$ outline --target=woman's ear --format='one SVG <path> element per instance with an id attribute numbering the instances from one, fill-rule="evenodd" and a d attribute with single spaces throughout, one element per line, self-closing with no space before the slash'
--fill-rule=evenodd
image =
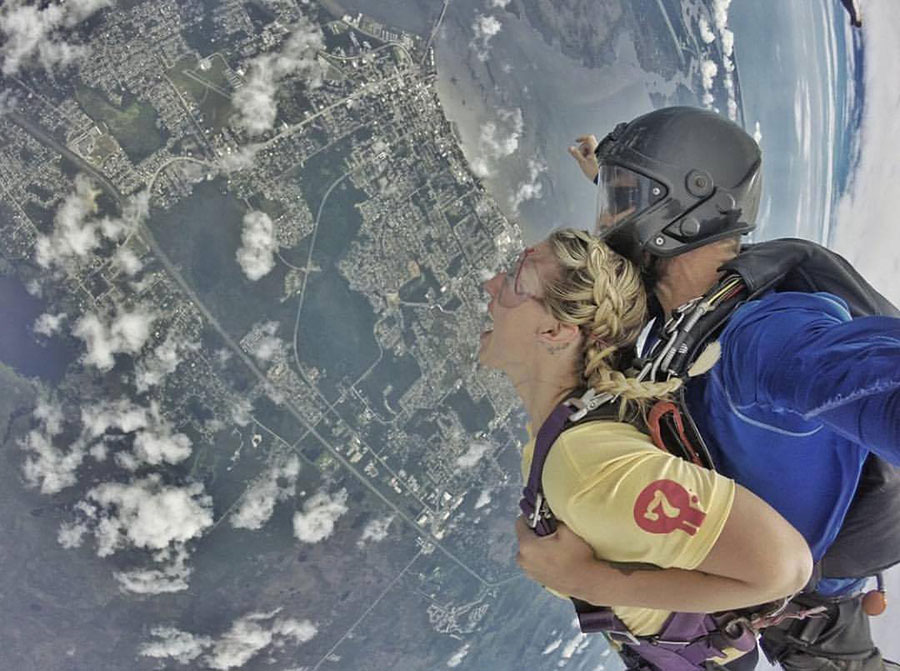
<path id="1" fill-rule="evenodd" d="M 581 331 L 578 326 L 561 322 L 554 320 L 552 324 L 541 331 L 539 335 L 542 342 L 553 345 L 567 344 L 578 340 L 581 336 Z"/>

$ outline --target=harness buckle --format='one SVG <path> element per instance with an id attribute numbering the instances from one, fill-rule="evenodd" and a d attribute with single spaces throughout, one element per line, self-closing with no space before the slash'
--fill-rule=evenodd
<path id="1" fill-rule="evenodd" d="M 615 396 L 606 392 L 598 394 L 594 389 L 590 388 L 580 397 L 574 397 L 566 400 L 565 404 L 576 409 L 568 418 L 568 422 L 577 422 L 589 413 L 604 404 L 613 400 Z"/>

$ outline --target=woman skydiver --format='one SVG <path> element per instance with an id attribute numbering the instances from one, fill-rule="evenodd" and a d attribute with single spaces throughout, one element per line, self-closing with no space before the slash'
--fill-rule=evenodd
<path id="1" fill-rule="evenodd" d="M 587 388 L 617 396 L 622 405 L 618 416 L 584 423 L 565 430 L 554 442 L 542 471 L 543 494 L 555 518 L 567 527 L 557 537 L 565 542 L 564 553 L 554 553 L 560 564 L 548 571 L 538 556 L 533 564 L 528 543 L 523 543 L 518 560 L 527 573 L 561 594 L 608 607 L 635 637 L 658 635 L 675 610 L 714 614 L 778 600 L 802 589 L 811 574 L 812 560 L 805 539 L 768 504 L 730 479 L 659 450 L 648 437 L 623 418 L 640 416 L 644 404 L 675 390 L 679 382 L 644 383 L 621 373 L 617 361 L 631 350 L 646 320 L 646 298 L 638 269 L 590 234 L 567 229 L 554 232 L 546 241 L 524 251 L 512 268 L 485 282 L 493 328 L 481 335 L 479 359 L 483 366 L 503 371 L 512 382 L 530 418 L 530 427 L 537 431 L 560 404 Z M 750 656 L 729 647 L 709 661 L 735 668 L 754 668 L 756 646 Z M 527 480 L 535 447 L 534 433 L 522 453 L 522 473 Z M 616 564 L 634 564 L 667 571 L 619 569 Z M 525 539 L 533 532 L 521 517 L 517 529 Z M 632 650 L 626 661 L 635 669 L 641 664 Z M 603 585 L 597 594 L 590 585 Z"/>

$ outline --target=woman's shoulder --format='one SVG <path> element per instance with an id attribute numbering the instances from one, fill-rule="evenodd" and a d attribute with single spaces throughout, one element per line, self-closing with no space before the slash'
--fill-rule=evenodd
<path id="1" fill-rule="evenodd" d="M 598 420 L 582 423 L 566 430 L 561 434 L 549 455 L 545 470 L 548 468 L 568 471 L 577 479 L 593 477 L 599 470 L 611 467 L 614 463 L 631 458 L 644 458 L 650 453 L 663 453 L 654 445 L 649 437 L 632 425 L 624 422 L 605 420 Z"/>

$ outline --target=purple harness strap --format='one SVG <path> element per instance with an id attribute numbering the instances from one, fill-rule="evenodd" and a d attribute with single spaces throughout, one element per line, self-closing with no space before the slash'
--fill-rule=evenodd
<path id="1" fill-rule="evenodd" d="M 704 662 L 714 657 L 721 657 L 725 649 L 731 647 L 749 652 L 756 644 L 756 634 L 736 617 L 680 612 L 672 613 L 657 635 L 636 637 L 611 608 L 592 605 L 572 598 L 582 633 L 604 633 L 617 642 L 626 645 L 627 656 L 636 658 L 636 669 L 647 669 L 651 671 L 701 671 L 706 668 Z M 543 468 L 552 445 L 565 428 L 573 409 L 564 403 L 559 405 L 542 425 L 537 435 L 528 479 L 519 507 L 538 536 L 547 536 L 556 530 L 556 521 L 544 498 L 541 481 Z"/>

